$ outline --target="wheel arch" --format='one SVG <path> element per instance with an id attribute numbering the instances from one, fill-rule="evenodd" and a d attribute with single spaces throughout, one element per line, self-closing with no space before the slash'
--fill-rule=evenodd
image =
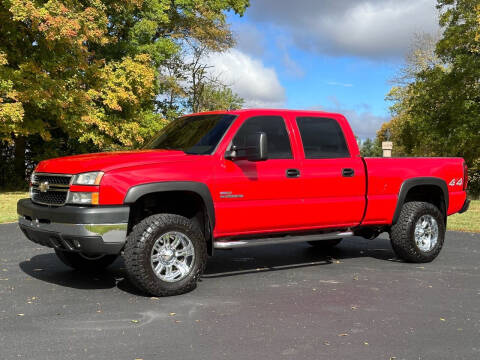
<path id="1" fill-rule="evenodd" d="M 446 183 L 443 179 L 434 177 L 420 177 L 405 180 L 401 185 L 395 210 L 392 221 L 392 225 L 398 221 L 404 203 L 410 201 L 424 201 L 429 202 L 437 206 L 442 213 L 446 223 L 446 216 L 449 204 L 448 188 Z"/>
<path id="2" fill-rule="evenodd" d="M 209 254 L 213 254 L 212 239 L 213 230 L 215 226 L 215 213 L 213 199 L 207 185 L 201 182 L 185 181 L 170 181 L 168 182 L 159 182 L 136 185 L 129 189 L 124 199 L 124 204 L 128 205 L 132 208 L 131 215 L 129 222 L 130 229 L 130 222 L 135 223 L 132 219 L 135 215 L 135 206 L 144 207 L 147 199 L 150 203 L 156 203 L 157 207 L 168 210 L 172 209 L 172 204 L 162 203 L 164 201 L 168 202 L 174 199 L 182 200 L 178 203 L 176 200 L 175 208 L 180 210 L 174 210 L 173 213 L 184 215 L 179 207 L 190 201 L 195 202 L 198 206 L 203 207 L 204 219 L 198 219 L 203 229 L 207 243 Z M 148 210 L 142 216 L 149 216 Z M 147 210 L 139 208 L 140 211 Z M 198 214 L 194 214 L 194 218 Z"/>

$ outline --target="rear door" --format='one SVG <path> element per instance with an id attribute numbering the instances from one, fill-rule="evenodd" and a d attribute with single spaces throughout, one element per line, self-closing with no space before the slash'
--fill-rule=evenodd
<path id="1" fill-rule="evenodd" d="M 229 160 L 222 156 L 219 166 L 215 172 L 214 191 L 216 218 L 215 236 L 229 236 L 243 233 L 272 232 L 298 227 L 301 216 L 300 212 L 302 201 L 301 178 L 295 175 L 295 171 L 299 169 L 299 159 L 293 153 L 291 127 L 287 126 L 285 117 L 277 115 L 267 116 L 255 116 L 248 118 L 244 121 L 231 140 L 231 144 L 241 147 L 245 145 L 247 136 L 260 132 L 265 132 L 267 136 L 268 148 L 268 160 L 255 162 L 244 160 Z"/>
<path id="2" fill-rule="evenodd" d="M 343 129 L 335 118 L 308 116 L 297 116 L 295 122 L 303 151 L 301 162 L 303 197 L 304 204 L 302 210 L 304 226 L 321 227 L 341 227 L 358 225 L 362 219 L 365 208 L 366 181 L 363 160 L 358 156 L 352 157 L 348 148 Z"/>

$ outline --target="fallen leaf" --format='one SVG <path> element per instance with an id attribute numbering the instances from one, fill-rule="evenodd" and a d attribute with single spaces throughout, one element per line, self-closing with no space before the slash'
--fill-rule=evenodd
<path id="1" fill-rule="evenodd" d="M 132 323 L 137 323 L 140 321 L 138 320 L 131 320 Z"/>
<path id="2" fill-rule="evenodd" d="M 9 279 L 7 278 L 0 278 L 0 281 L 6 281 Z"/>
<path id="3" fill-rule="evenodd" d="M 337 335 L 340 337 L 348 336 L 350 335 L 346 333 L 342 333 Z"/>
<path id="4" fill-rule="evenodd" d="M 368 346 L 370 344 L 368 342 L 364 342 L 364 345 Z"/>
<path id="5" fill-rule="evenodd" d="M 323 344 L 327 346 L 331 345 L 330 344 L 330 342 L 326 341 L 324 341 Z"/>
<path id="6" fill-rule="evenodd" d="M 317 289 L 316 288 L 312 288 L 312 291 L 317 291 Z"/>
<path id="7" fill-rule="evenodd" d="M 358 309 L 358 306 L 351 306 L 351 309 L 354 310 Z"/>
<path id="8" fill-rule="evenodd" d="M 25 315 L 26 314 L 20 313 L 16 315 L 20 317 L 21 317 Z"/>
<path id="9" fill-rule="evenodd" d="M 440 320 L 444 322 L 445 321 L 447 320 L 444 318 L 440 318 Z"/>
<path id="10" fill-rule="evenodd" d="M 170 314 L 169 312 L 169 316 L 174 316 L 177 314 L 175 312 L 171 312 Z"/>
<path id="11" fill-rule="evenodd" d="M 175 323 L 181 323 L 181 321 L 179 320 L 175 320 Z"/>

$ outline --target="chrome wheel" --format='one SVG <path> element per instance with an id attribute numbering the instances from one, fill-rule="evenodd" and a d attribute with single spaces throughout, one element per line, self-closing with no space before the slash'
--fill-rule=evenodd
<path id="1" fill-rule="evenodd" d="M 416 245 L 421 251 L 426 252 L 430 251 L 436 246 L 438 239 L 438 226 L 437 222 L 433 216 L 429 215 L 422 215 L 418 220 L 415 226 L 415 241 Z"/>
<path id="2" fill-rule="evenodd" d="M 195 257 L 195 253 L 192 241 L 185 234 L 175 231 L 171 231 L 160 236 L 154 243 L 151 254 L 151 265 L 157 277 L 163 281 L 168 282 L 176 282 L 181 280 L 187 276 L 192 269 Z"/>

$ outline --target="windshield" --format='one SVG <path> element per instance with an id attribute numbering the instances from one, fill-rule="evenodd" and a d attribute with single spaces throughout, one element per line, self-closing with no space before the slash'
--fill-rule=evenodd
<path id="1" fill-rule="evenodd" d="M 215 149 L 221 139 L 237 115 L 225 114 L 212 114 L 210 115 L 200 115 L 183 117 L 173 121 L 160 131 L 161 132 L 143 148 L 148 149 L 163 149 L 180 150 L 190 154 L 211 154 Z"/>

